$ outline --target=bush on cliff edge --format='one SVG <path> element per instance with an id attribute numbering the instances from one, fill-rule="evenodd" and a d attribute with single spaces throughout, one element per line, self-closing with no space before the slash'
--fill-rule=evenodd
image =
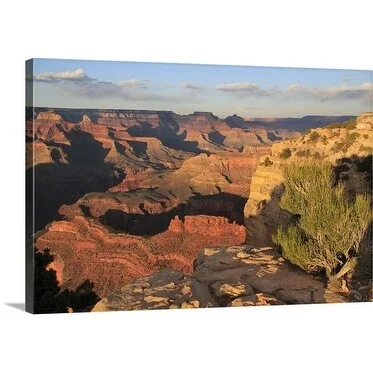
<path id="1" fill-rule="evenodd" d="M 332 166 L 325 163 L 310 163 L 302 165 L 293 164 L 286 167 L 284 171 L 284 179 L 285 191 L 281 198 L 280 207 L 294 214 L 297 218 L 297 222 L 287 228 L 279 227 L 273 238 L 274 242 L 282 248 L 283 255 L 294 264 L 309 272 L 325 272 L 331 287 L 342 288 L 344 276 L 354 271 L 364 241 L 364 237 L 369 229 L 372 218 L 370 195 L 357 195 L 354 201 L 350 202 L 345 196 L 343 185 L 335 185 Z"/>

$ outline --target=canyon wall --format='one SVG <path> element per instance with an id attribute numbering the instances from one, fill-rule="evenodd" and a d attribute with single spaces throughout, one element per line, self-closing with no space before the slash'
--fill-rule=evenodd
<path id="1" fill-rule="evenodd" d="M 94 289 L 100 296 L 104 296 L 110 292 L 119 290 L 122 286 L 135 278 L 151 274 L 163 268 L 173 268 L 188 273 L 192 272 L 194 258 L 202 247 L 217 244 L 242 244 L 245 239 L 245 227 L 234 223 L 229 223 L 227 218 L 199 215 L 197 216 L 187 216 L 182 220 L 177 217 L 170 221 L 169 227 L 165 232 L 149 237 L 136 236 L 112 231 L 95 219 L 76 216 L 68 221 L 56 221 L 48 225 L 46 229 L 38 233 L 35 241 L 37 250 L 49 249 L 54 257 L 52 267 L 56 272 L 57 279 L 62 288 L 74 289 L 87 278 L 94 282 Z"/>

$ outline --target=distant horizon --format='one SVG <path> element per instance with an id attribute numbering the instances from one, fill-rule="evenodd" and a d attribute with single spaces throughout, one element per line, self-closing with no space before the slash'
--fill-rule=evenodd
<path id="1" fill-rule="evenodd" d="M 285 118 L 300 119 L 306 117 L 357 117 L 363 113 L 363 112 L 356 114 L 332 114 L 328 115 L 318 114 L 308 114 L 301 116 L 285 116 L 281 117 L 271 116 L 261 117 L 263 116 L 253 117 L 244 117 L 235 113 L 230 114 L 224 117 L 220 117 L 211 111 L 206 111 L 196 110 L 193 112 L 185 113 L 187 114 L 177 112 L 172 110 L 163 110 L 143 109 L 121 108 L 103 108 L 75 107 L 39 106 L 32 106 L 26 105 L 26 108 L 42 109 L 49 110 L 81 110 L 114 111 L 119 111 L 158 112 L 167 112 L 172 113 L 183 116 L 193 115 L 197 113 L 202 113 L 211 114 L 217 117 L 221 120 L 234 116 L 240 117 L 246 120 L 264 119 L 268 120 L 273 118 L 278 119 L 287 119 Z"/>
<path id="2" fill-rule="evenodd" d="M 185 115 L 195 111 L 212 112 L 220 118 L 224 118 L 234 113 L 244 118 L 284 118 L 289 117 L 300 118 L 308 115 L 331 116 L 358 116 L 361 112 L 371 111 L 372 93 L 372 71 L 364 70 L 350 70 L 272 67 L 162 63 L 77 60 L 49 59 L 32 59 L 29 63 L 27 82 L 32 84 L 34 102 L 27 102 L 28 106 L 63 108 L 76 108 L 116 110 L 127 110 L 122 107 L 130 107 L 134 110 L 171 111 Z"/>

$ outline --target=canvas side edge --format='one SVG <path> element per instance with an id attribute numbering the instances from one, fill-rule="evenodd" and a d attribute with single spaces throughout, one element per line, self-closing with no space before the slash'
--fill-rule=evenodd
<path id="1" fill-rule="evenodd" d="M 25 206 L 26 211 L 25 218 L 26 218 L 25 225 L 26 232 L 25 233 L 25 310 L 30 313 L 34 313 L 34 281 L 35 283 L 34 274 L 34 235 L 35 231 L 34 226 L 35 213 L 34 208 L 34 186 L 35 177 L 34 168 L 27 170 L 25 166 L 25 171 L 26 175 L 25 180 L 26 186 L 25 184 L 26 202 Z M 33 95 L 33 59 L 25 61 L 25 90 L 26 94 L 25 121 L 25 128 L 26 130 L 27 112 L 27 107 L 31 107 L 33 112 L 34 93 Z M 34 158 L 34 147 L 29 148 L 25 148 L 26 165 L 32 163 L 32 159 Z"/>

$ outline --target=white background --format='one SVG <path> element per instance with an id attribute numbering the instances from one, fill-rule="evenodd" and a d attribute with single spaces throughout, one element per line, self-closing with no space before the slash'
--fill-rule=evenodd
<path id="1" fill-rule="evenodd" d="M 24 294 L 24 59 L 36 57 L 127 60 L 337 68 L 372 69 L 372 16 L 371 1 L 240 1 L 109 1 L 33 1 L 3 1 L 0 6 L 1 64 L 1 168 L 0 217 L 1 221 L 0 260 L 0 337 L 1 347 L 0 370 L 4 372 L 71 372 L 120 371 L 127 372 L 254 371 L 316 371 L 347 372 L 368 370 L 371 362 L 372 304 L 267 307 L 232 309 L 138 312 L 99 314 L 47 315 L 31 316 L 8 304 L 23 302 Z"/>

